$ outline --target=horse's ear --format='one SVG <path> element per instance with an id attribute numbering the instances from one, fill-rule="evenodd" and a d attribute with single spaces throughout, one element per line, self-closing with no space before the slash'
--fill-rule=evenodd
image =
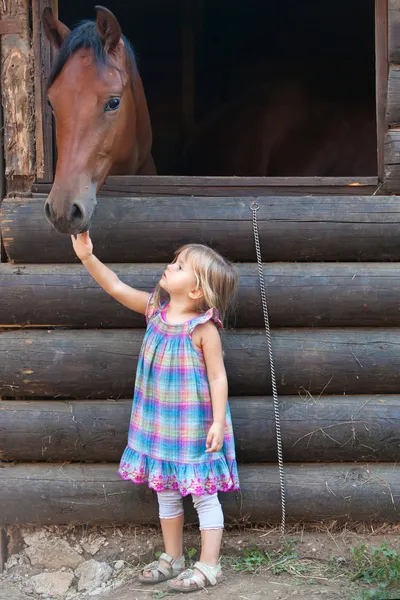
<path id="1" fill-rule="evenodd" d="M 59 49 L 66 38 L 70 34 L 71 30 L 64 24 L 55 17 L 53 12 L 50 7 L 46 7 L 43 11 L 42 16 L 42 21 L 44 29 L 46 36 L 51 43 L 53 47 L 57 50 Z"/>
<path id="2" fill-rule="evenodd" d="M 116 18 L 113 13 L 103 6 L 95 6 L 96 14 L 96 22 L 98 33 L 104 42 L 105 52 L 113 52 L 117 46 L 121 38 L 121 29 L 117 19 Z"/>

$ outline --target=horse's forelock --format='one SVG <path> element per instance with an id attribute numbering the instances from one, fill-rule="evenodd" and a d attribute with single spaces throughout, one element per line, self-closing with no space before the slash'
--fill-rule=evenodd
<path id="1" fill-rule="evenodd" d="M 80 23 L 70 34 L 65 40 L 60 49 L 53 66 L 47 84 L 47 90 L 54 83 L 66 63 L 75 52 L 83 48 L 92 50 L 97 66 L 101 67 L 109 65 L 109 58 L 107 54 L 104 50 L 104 43 L 97 30 L 96 22 L 91 20 L 85 20 Z M 136 58 L 132 47 L 129 41 L 122 35 L 128 60 L 131 67 L 133 82 L 136 71 Z"/>

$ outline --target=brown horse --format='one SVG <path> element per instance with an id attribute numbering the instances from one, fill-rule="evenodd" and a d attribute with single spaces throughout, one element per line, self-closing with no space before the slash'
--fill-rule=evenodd
<path id="1" fill-rule="evenodd" d="M 54 183 L 45 205 L 46 217 L 58 232 L 76 234 L 88 229 L 96 204 L 96 193 L 108 175 L 155 174 L 155 168 L 151 153 L 152 135 L 150 120 L 142 82 L 137 69 L 134 55 L 129 43 L 121 33 L 120 25 L 114 15 L 104 7 L 96 6 L 96 21 L 84 21 L 72 31 L 55 17 L 50 8 L 44 9 L 42 18 L 45 32 L 58 54 L 49 79 L 47 94 L 53 110 L 56 126 L 56 137 L 58 158 Z"/>
<path id="2" fill-rule="evenodd" d="M 374 99 L 360 93 L 341 97 L 335 90 L 325 88 L 322 94 L 316 85 L 309 85 L 303 80 L 284 76 L 272 78 L 266 85 L 258 87 L 222 106 L 202 122 L 198 126 L 184 153 L 181 170 L 184 175 L 234 176 L 373 176 L 377 174 L 377 149 Z"/>

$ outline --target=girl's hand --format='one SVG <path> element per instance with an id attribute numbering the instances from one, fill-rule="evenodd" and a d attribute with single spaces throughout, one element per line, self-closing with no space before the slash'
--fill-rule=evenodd
<path id="1" fill-rule="evenodd" d="M 74 235 L 71 235 L 72 242 L 74 250 L 76 254 L 81 261 L 87 260 L 92 255 L 93 251 L 93 245 L 89 235 L 89 230 L 81 234 L 78 234 L 76 240 Z"/>
<path id="2" fill-rule="evenodd" d="M 207 448 L 206 452 L 217 452 L 221 450 L 223 444 L 224 438 L 224 425 L 217 423 L 213 423 L 209 430 L 206 441 L 206 448 Z"/>

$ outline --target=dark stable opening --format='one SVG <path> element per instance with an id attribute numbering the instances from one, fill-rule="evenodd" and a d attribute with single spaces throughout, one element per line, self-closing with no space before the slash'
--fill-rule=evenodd
<path id="1" fill-rule="evenodd" d="M 141 3 L 109 0 L 107 6 L 119 19 L 123 32 L 133 45 L 144 85 L 153 127 L 153 154 L 159 175 L 261 176 L 373 176 L 377 174 L 375 83 L 374 0 L 337 0 L 333 3 L 311 0 L 276 2 L 261 0 L 147 0 Z M 88 0 L 59 0 L 59 18 L 71 27 L 83 19 L 94 18 L 93 2 Z"/>

